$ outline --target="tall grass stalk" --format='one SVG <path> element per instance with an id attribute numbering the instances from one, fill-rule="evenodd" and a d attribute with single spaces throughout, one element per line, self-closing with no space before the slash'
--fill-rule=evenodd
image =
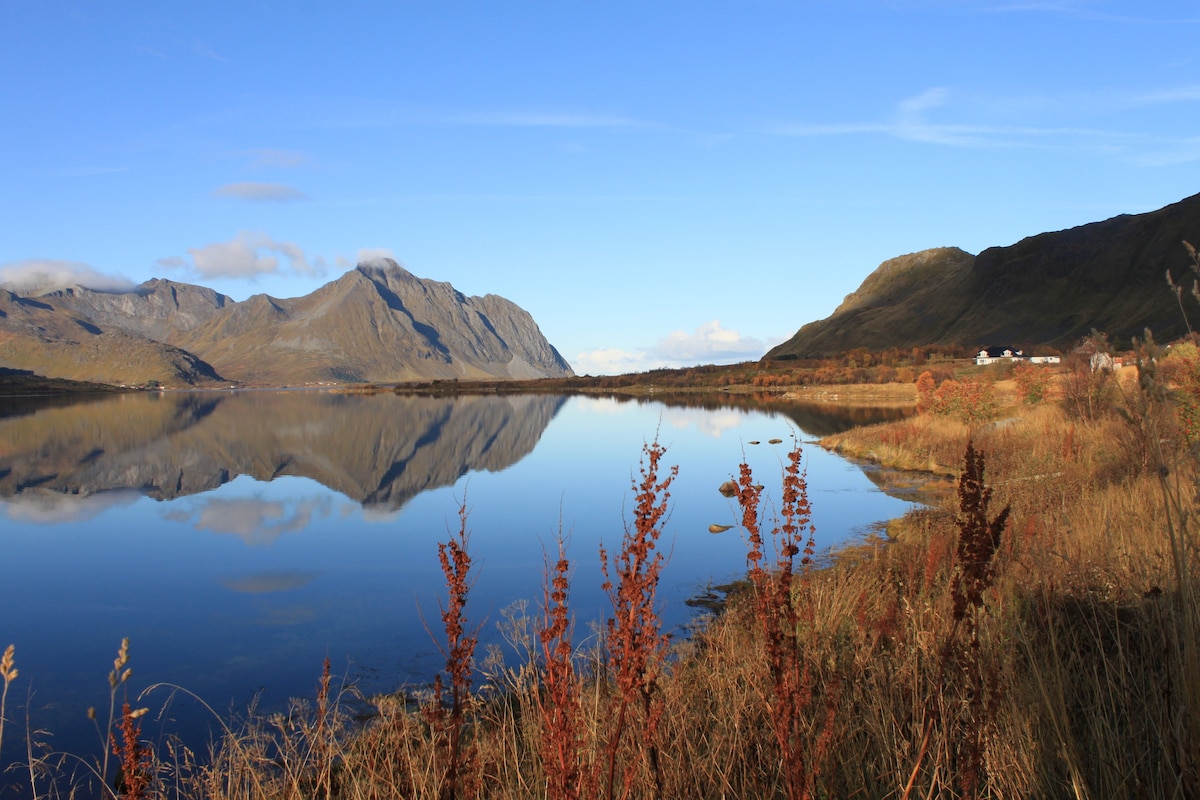
<path id="1" fill-rule="evenodd" d="M 116 709 L 116 700 L 118 689 L 126 684 L 132 674 L 132 669 L 128 665 L 130 659 L 129 650 L 129 640 L 126 636 L 122 640 L 108 678 L 110 689 L 110 706 L 107 720 L 103 733 L 99 731 L 95 712 L 93 708 L 88 708 L 88 717 L 97 725 L 103 756 L 100 779 L 106 786 L 109 781 L 109 770 L 110 738 L 113 732 Z"/>
<path id="2" fill-rule="evenodd" d="M 18 676 L 18 671 L 15 665 L 15 645 L 9 644 L 0 657 L 0 680 L 3 680 L 3 687 L 0 691 L 0 756 L 3 751 L 3 737 L 6 720 L 7 695 L 11 684 Z"/>
<path id="3" fill-rule="evenodd" d="M 1178 440 L 1168 428 L 1169 387 L 1159 374 L 1158 365 L 1164 354 L 1147 330 L 1143 339 L 1134 343 L 1138 374 L 1136 389 L 1125 393 L 1125 402 L 1119 410 L 1141 446 L 1143 464 L 1156 475 L 1166 515 L 1166 530 L 1179 602 L 1176 631 L 1180 648 L 1177 652 L 1180 695 L 1180 712 L 1177 723 L 1180 744 L 1179 765 L 1181 784 L 1191 796 L 1200 795 L 1200 607 L 1194 582 L 1197 546 L 1193 526 L 1195 510 L 1200 503 L 1200 487 L 1194 480 L 1186 485 L 1181 478 L 1180 459 L 1166 449 L 1167 443 Z M 1193 261 L 1199 264 L 1195 251 L 1188 245 Z M 1194 460 L 1198 453 L 1194 445 L 1191 453 Z"/>

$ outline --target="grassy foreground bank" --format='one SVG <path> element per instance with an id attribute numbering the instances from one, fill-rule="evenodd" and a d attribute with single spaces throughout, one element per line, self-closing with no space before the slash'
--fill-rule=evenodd
<path id="1" fill-rule="evenodd" d="M 1164 384 L 1131 378 L 1101 387 L 1083 408 L 1065 378 L 1031 405 L 1014 395 L 986 405 L 946 404 L 916 417 L 827 437 L 821 444 L 858 457 L 958 478 L 958 494 L 892 524 L 892 542 L 848 551 L 831 569 L 810 569 L 805 561 L 822 532 L 811 530 L 799 449 L 779 476 L 741 473 L 728 489 L 743 510 L 741 532 L 748 545 L 748 582 L 724 614 L 687 642 L 667 642 L 656 623 L 655 598 L 661 532 L 673 475 L 662 449 L 648 446 L 625 540 L 602 577 L 573 573 L 566 549 L 548 554 L 543 609 L 507 620 L 506 635 L 526 657 L 513 664 L 476 651 L 470 616 L 469 519 L 439 552 L 449 591 L 442 615 L 447 670 L 424 692 L 369 699 L 370 716 L 314 664 L 315 697 L 282 714 L 249 717 L 199 759 L 184 747 L 142 741 L 137 694 L 128 688 L 124 649 L 110 676 L 115 710 L 98 724 L 112 733 L 110 753 L 90 761 L 32 754 L 28 773 L 2 776 L 37 797 L 92 796 L 242 798 L 593 798 L 1200 797 L 1200 591 L 1196 586 L 1197 467 Z M 572 629 L 569 603 L 572 582 L 607 579 L 615 607 L 608 627 L 596 633 Z M 0 737 L 4 752 L 25 738 L 10 715 Z M 0 667 L 5 693 L 18 678 L 11 650 Z"/>

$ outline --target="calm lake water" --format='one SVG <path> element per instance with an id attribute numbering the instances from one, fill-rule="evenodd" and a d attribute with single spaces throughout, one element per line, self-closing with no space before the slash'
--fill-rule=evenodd
<path id="1" fill-rule="evenodd" d="M 659 592 L 667 627 L 678 628 L 694 617 L 684 601 L 745 572 L 745 547 L 737 529 L 713 536 L 709 524 L 734 524 L 736 508 L 716 490 L 746 457 L 771 497 L 778 498 L 782 462 L 793 433 L 803 441 L 871 418 L 796 406 L 783 412 L 731 407 L 718 400 L 683 405 L 553 396 L 414 398 L 305 392 L 232 392 L 124 395 L 68 404 L 0 404 L 0 647 L 14 643 L 20 675 L 11 691 L 2 762 L 24 757 L 25 710 L 57 749 L 94 754 L 100 749 L 86 709 L 108 709 L 107 675 L 122 637 L 131 638 L 132 693 L 158 681 L 179 684 L 224 712 L 242 710 L 258 694 L 262 708 L 281 708 L 289 696 L 311 696 L 326 655 L 336 672 L 371 692 L 428 682 L 443 663 L 421 617 L 436 625 L 443 590 L 436 552 L 466 502 L 476 578 L 467 609 L 485 641 L 497 642 L 496 623 L 519 600 L 535 612 L 541 596 L 543 553 L 561 526 L 570 538 L 577 637 L 606 614 L 597 547 L 619 548 L 643 445 L 656 437 L 667 447 L 666 463 L 679 465 L 663 547 L 671 552 Z M 829 548 L 907 510 L 909 503 L 882 494 L 856 465 L 809 444 L 804 450 L 819 549 Z M 182 732 L 193 739 L 210 721 L 196 703 L 178 698 L 145 730 Z M 167 698 L 164 691 L 143 702 L 157 712 Z"/>

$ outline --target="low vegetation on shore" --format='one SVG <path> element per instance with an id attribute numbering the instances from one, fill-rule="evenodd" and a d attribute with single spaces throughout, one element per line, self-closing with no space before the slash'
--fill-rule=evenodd
<path id="1" fill-rule="evenodd" d="M 1134 355 L 1138 366 L 1112 371 L 1080 357 L 1056 369 L 1012 370 L 1000 375 L 936 374 L 929 364 L 910 379 L 921 414 L 826 437 L 821 445 L 851 456 L 952 478 L 957 491 L 892 523 L 884 538 L 846 550 L 820 570 L 811 561 L 822 532 L 813 529 L 801 448 L 796 442 L 780 476 L 754 475 L 743 465 L 727 489 L 741 508 L 740 531 L 747 546 L 747 580 L 721 613 L 686 641 L 669 641 L 659 627 L 655 593 L 663 555 L 656 544 L 670 506 L 670 456 L 656 442 L 647 446 L 633 491 L 633 513 L 619 549 L 603 555 L 603 577 L 575 573 L 565 541 L 547 554 L 542 607 L 508 616 L 503 626 L 511 654 L 479 653 L 468 600 L 472 580 L 468 518 L 431 559 L 439 556 L 448 589 L 441 616 L 446 670 L 424 691 L 365 699 L 372 712 L 315 665 L 315 699 L 232 725 L 202 758 L 181 746 L 147 745 L 138 732 L 141 702 L 126 684 L 129 650 L 123 647 L 110 677 L 109 747 L 102 759 L 52 758 L 31 750 L 26 776 L 3 775 L 37 797 L 370 798 L 1023 798 L 1200 797 L 1200 587 L 1196 584 L 1198 481 L 1195 422 L 1200 416 L 1200 359 L 1186 345 L 1167 355 L 1148 344 Z M 569 604 L 572 583 L 602 579 L 613 603 L 609 623 L 599 632 L 575 630 Z M 18 647 L 0 663 L 0 748 L 24 739 L 4 717 L 4 697 L 17 677 Z"/>

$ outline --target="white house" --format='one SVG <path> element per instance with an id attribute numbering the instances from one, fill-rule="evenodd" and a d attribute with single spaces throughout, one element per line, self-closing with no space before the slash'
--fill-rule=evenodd
<path id="1" fill-rule="evenodd" d="M 1008 361 L 1016 362 L 1021 361 L 1038 364 L 1055 364 L 1060 363 L 1060 356 L 1025 356 L 1022 350 L 1006 347 L 988 347 L 980 350 L 973 360 L 976 365 L 985 365 Z"/>
<path id="2" fill-rule="evenodd" d="M 989 347 L 979 351 L 975 358 L 975 365 L 985 365 L 1007 361 L 1018 361 L 1024 359 L 1023 351 L 1007 347 Z"/>

